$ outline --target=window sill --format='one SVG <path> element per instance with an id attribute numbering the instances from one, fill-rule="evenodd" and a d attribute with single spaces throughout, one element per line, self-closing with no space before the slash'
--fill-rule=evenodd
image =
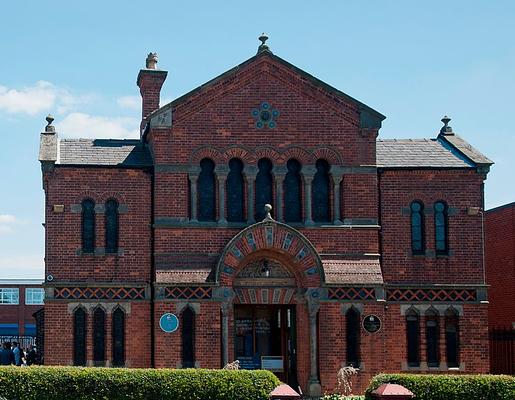
<path id="1" fill-rule="evenodd" d="M 76 256 L 87 257 L 120 257 L 124 255 L 124 249 L 120 248 L 118 250 L 116 253 L 106 253 L 104 248 L 96 248 L 94 252 L 85 252 L 80 248 L 76 250 L 75 254 Z"/>

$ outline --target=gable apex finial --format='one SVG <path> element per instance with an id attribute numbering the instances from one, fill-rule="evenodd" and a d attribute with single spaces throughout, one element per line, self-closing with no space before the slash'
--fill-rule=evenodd
<path id="1" fill-rule="evenodd" d="M 262 52 L 263 51 L 270 51 L 268 45 L 267 47 L 266 42 L 269 38 L 267 34 L 266 33 L 262 33 L 259 37 L 258 40 L 261 41 L 261 45 L 258 48 L 258 53 Z"/>
<path id="2" fill-rule="evenodd" d="M 440 133 L 444 135 L 453 135 L 453 131 L 451 126 L 448 125 L 451 120 L 446 114 L 441 120 L 444 124 L 445 125 L 441 128 Z"/>

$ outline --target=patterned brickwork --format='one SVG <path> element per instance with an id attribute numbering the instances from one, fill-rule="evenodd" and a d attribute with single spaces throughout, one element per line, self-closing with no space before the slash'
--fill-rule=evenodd
<path id="1" fill-rule="evenodd" d="M 409 302 L 426 301 L 459 302 L 477 301 L 477 294 L 475 289 L 423 289 L 419 288 L 413 289 L 396 288 L 394 289 L 387 289 L 387 301 L 404 301 Z"/>
<path id="2" fill-rule="evenodd" d="M 133 287 L 129 288 L 123 287 L 111 287 L 107 288 L 101 287 L 63 287 L 63 288 L 54 288 L 54 299 L 61 300 L 141 300 L 145 299 L 145 288 L 141 288 Z"/>
<path id="3" fill-rule="evenodd" d="M 165 299 L 179 299 L 183 300 L 198 299 L 212 299 L 212 287 L 165 287 Z"/>
<path id="4" fill-rule="evenodd" d="M 363 288 L 345 287 L 338 288 L 328 288 L 328 299 L 331 300 L 376 300 L 375 292 L 375 288 L 369 288 L 361 287 Z"/>

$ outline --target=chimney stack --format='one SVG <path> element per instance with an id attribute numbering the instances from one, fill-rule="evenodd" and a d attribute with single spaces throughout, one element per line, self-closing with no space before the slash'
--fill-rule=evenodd
<path id="1" fill-rule="evenodd" d="M 142 98 L 142 119 L 140 127 L 141 131 L 143 129 L 146 123 L 145 118 L 154 111 L 159 108 L 160 96 L 160 92 L 163 84 L 167 76 L 167 71 L 158 70 L 157 65 L 158 57 L 157 53 L 149 53 L 146 59 L 146 68 L 139 71 L 137 82 Z"/>

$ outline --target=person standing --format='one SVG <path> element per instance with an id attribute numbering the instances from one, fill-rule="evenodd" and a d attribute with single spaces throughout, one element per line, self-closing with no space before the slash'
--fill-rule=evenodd
<path id="1" fill-rule="evenodd" d="M 21 366 L 22 364 L 22 351 L 20 347 L 19 348 L 19 343 L 15 342 L 13 342 L 13 351 L 12 349 L 14 356 L 14 362 L 16 366 Z"/>

